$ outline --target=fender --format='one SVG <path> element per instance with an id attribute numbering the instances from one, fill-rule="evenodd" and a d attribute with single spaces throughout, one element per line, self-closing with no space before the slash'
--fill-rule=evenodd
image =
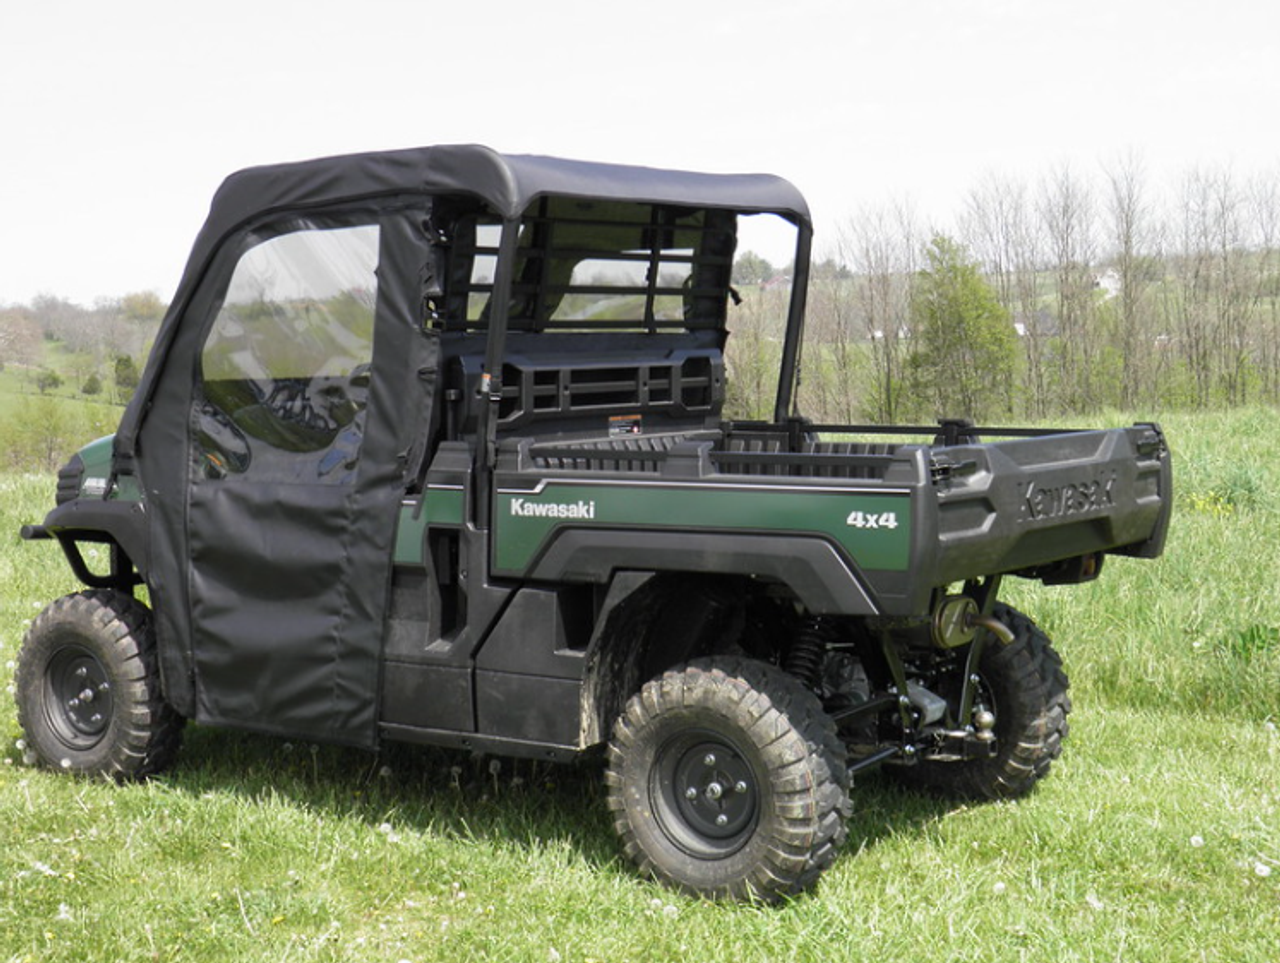
<path id="1" fill-rule="evenodd" d="M 145 580 L 149 563 L 147 520 L 143 504 L 137 501 L 76 499 L 57 506 L 46 515 L 43 526 L 25 526 L 21 534 L 24 539 L 56 538 L 61 546 L 78 578 L 89 587 L 116 587 L 135 584 L 140 578 Z M 109 544 L 127 556 L 122 561 L 113 556 L 111 576 L 101 576 L 90 572 L 79 551 L 78 545 L 80 541 Z M 132 576 L 131 568 L 136 568 L 139 577 Z"/>

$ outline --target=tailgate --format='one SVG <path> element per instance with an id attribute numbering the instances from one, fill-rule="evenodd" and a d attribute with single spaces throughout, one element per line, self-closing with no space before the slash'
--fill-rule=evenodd
<path id="1" fill-rule="evenodd" d="M 1154 557 L 1162 552 L 1172 501 L 1171 461 L 1165 439 L 1156 425 L 1136 425 L 1131 428 L 1063 433 L 999 442 L 934 449 L 934 460 L 937 491 L 938 585 L 984 574 L 1030 570 L 1062 560 L 1099 552 Z"/>

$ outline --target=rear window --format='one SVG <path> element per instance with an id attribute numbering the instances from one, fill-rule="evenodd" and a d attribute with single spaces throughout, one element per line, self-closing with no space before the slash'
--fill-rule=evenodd
<path id="1" fill-rule="evenodd" d="M 641 204 L 552 198 L 543 200 L 522 220 L 509 320 L 511 331 L 672 331 L 717 328 L 724 324 L 735 243 L 735 215 L 724 211 Z M 500 224 L 477 216 L 463 219 L 458 228 L 452 254 L 454 263 L 450 273 L 454 288 L 442 327 L 473 330 L 487 328 L 497 262 Z"/>

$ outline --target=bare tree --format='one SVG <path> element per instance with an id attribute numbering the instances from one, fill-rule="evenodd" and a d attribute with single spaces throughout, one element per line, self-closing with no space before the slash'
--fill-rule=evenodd
<path id="1" fill-rule="evenodd" d="M 857 420 L 869 366 L 859 335 L 855 287 L 858 282 L 838 256 L 818 264 L 811 274 L 805 331 L 804 370 L 802 381 L 802 411 L 819 422 L 851 424 Z"/>
<path id="2" fill-rule="evenodd" d="M 1253 351 L 1252 319 L 1260 294 L 1256 257 L 1247 250 L 1249 241 L 1242 215 L 1247 205 L 1233 176 L 1225 170 L 1194 169 L 1184 178 L 1179 199 L 1179 252 L 1172 262 L 1175 275 L 1181 354 L 1195 385 L 1194 403 L 1201 406 L 1221 402 L 1237 405 L 1249 399 Z"/>
<path id="3" fill-rule="evenodd" d="M 748 419 L 768 419 L 772 417 L 781 355 L 781 336 L 789 292 L 782 288 L 767 288 L 762 286 L 753 291 L 745 292 L 742 303 L 733 308 L 729 319 L 730 335 L 726 344 L 725 357 L 727 385 L 726 413 L 733 418 Z"/>
<path id="4" fill-rule="evenodd" d="M 960 236 L 967 247 L 982 265 L 1002 305 L 1011 312 L 1015 309 L 1017 267 L 1021 258 L 1022 231 L 1019 224 L 1025 217 L 1025 188 L 1021 184 L 994 173 L 987 173 L 966 197 L 960 220 Z"/>
<path id="5" fill-rule="evenodd" d="M 853 292 L 857 316 L 861 322 L 861 334 L 870 354 L 875 388 L 866 394 L 865 409 L 868 417 L 875 422 L 892 423 L 898 418 L 898 396 L 902 385 L 905 360 L 909 352 L 912 338 L 910 295 L 916 269 L 920 235 L 913 209 L 905 202 L 889 207 L 866 210 L 846 224 L 839 237 L 840 258 L 853 270 L 855 277 Z"/>
<path id="6" fill-rule="evenodd" d="M 1113 251 L 1113 261 L 1118 284 L 1116 297 L 1116 346 L 1120 355 L 1121 370 L 1119 402 L 1124 409 L 1131 410 L 1148 394 L 1148 377 L 1152 366 L 1146 363 L 1153 353 L 1148 306 L 1151 290 L 1159 279 L 1156 232 L 1147 195 L 1144 166 L 1139 158 L 1131 154 L 1104 168 L 1107 182 L 1108 241 Z"/>
<path id="7" fill-rule="evenodd" d="M 968 195 L 961 219 L 962 237 L 969 248 L 984 266 L 1000 301 L 1013 320 L 1021 341 L 1023 357 L 1023 395 L 1030 415 L 1042 418 L 1049 413 L 1050 402 L 1045 363 L 1048 338 L 1040 301 L 1040 276 L 1043 256 L 1041 239 L 1025 182 L 989 173 Z"/>
<path id="8" fill-rule="evenodd" d="M 1274 403 L 1280 399 L 1280 188 L 1275 177 L 1259 175 L 1250 185 L 1249 196 L 1257 253 L 1258 294 L 1261 302 L 1255 320 L 1258 343 L 1258 367 L 1262 391 L 1267 401 Z"/>
<path id="9" fill-rule="evenodd" d="M 1044 235 L 1055 286 L 1054 299 L 1057 328 L 1056 348 L 1058 381 L 1057 397 L 1066 411 L 1091 412 L 1099 406 L 1096 361 L 1099 354 L 1094 327 L 1096 298 L 1094 263 L 1096 251 L 1093 220 L 1093 198 L 1087 185 L 1064 165 L 1056 170 L 1042 183 L 1037 208 Z"/>
<path id="10" fill-rule="evenodd" d="M 30 367 L 39 364 L 41 335 L 38 324 L 21 308 L 0 309 L 0 362 L 9 363 L 24 367 Z"/>
<path id="11" fill-rule="evenodd" d="M 1194 171 L 1183 178 L 1176 213 L 1178 249 L 1173 261 L 1174 285 L 1167 303 L 1176 326 L 1179 353 L 1195 391 L 1189 401 L 1197 406 L 1208 405 L 1212 393 L 1211 352 L 1212 231 L 1210 224 L 1210 187 L 1202 172 Z"/>

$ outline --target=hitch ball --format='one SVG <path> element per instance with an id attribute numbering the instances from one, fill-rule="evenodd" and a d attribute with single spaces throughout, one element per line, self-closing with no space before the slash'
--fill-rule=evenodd
<path id="1" fill-rule="evenodd" d="M 973 722 L 977 739 L 983 742 L 993 742 L 995 738 L 994 730 L 996 719 L 995 714 L 986 709 L 980 709 L 974 713 Z"/>

